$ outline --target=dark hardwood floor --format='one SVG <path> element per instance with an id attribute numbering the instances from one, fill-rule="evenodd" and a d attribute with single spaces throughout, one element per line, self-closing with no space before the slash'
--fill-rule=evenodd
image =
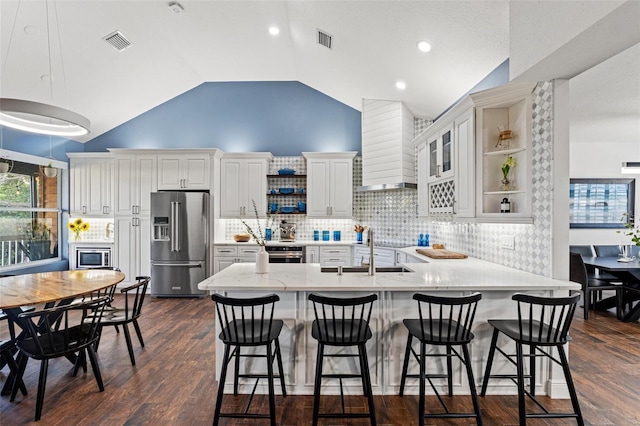
<path id="1" fill-rule="evenodd" d="M 211 423 L 216 385 L 214 374 L 214 321 L 213 302 L 209 299 L 157 299 L 147 298 L 141 321 L 141 326 L 146 345 L 142 350 L 133 334 L 137 366 L 131 367 L 122 333 L 116 334 L 113 328 L 106 329 L 99 350 L 99 357 L 106 390 L 100 394 L 92 372 L 71 377 L 72 366 L 65 360 L 51 360 L 41 425 L 206 425 Z M 570 362 L 586 423 L 593 425 L 640 425 L 640 323 L 620 323 L 610 313 L 594 313 L 584 322 L 579 308 L 572 329 L 573 341 L 570 348 Z M 19 395 L 13 403 L 6 397 L 0 397 L 0 425 L 19 425 L 33 423 L 39 363 L 30 360 L 24 380 L 29 391 L 29 396 Z M 378 425 L 417 425 L 417 396 L 379 396 L 375 398 Z M 276 396 L 278 423 L 284 425 L 311 425 L 312 396 Z M 488 396 L 480 399 L 485 425 L 517 425 L 517 398 L 513 396 Z M 545 399 L 553 409 L 569 410 L 569 400 Z M 573 420 L 556 420 L 531 420 L 530 425 L 575 424 Z M 320 424 L 343 425 L 367 425 L 367 420 L 333 421 Z M 354 397 L 348 401 L 352 410 L 364 410 L 364 398 Z M 246 397 L 225 397 L 225 408 L 243 403 Z M 267 403 L 264 397 L 256 396 L 256 409 L 267 411 Z M 268 422 L 223 420 L 222 424 L 268 424 Z M 324 398 L 323 404 L 338 409 L 337 398 Z M 433 422 L 427 424 L 473 424 L 466 420 Z M 468 397 L 454 397 L 454 401 L 468 409 Z M 6 366 L 0 373 L 0 384 L 4 382 L 9 371 Z M 6 322 L 0 325 L 0 336 L 7 336 Z M 435 401 L 428 399 L 431 407 Z"/>

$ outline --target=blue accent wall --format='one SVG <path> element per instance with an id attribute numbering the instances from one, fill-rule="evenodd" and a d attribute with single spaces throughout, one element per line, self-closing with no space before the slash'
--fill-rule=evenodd
<path id="1" fill-rule="evenodd" d="M 293 156 L 305 151 L 361 151 L 361 113 L 354 109 L 326 95 L 299 82 L 214 82 L 204 83 L 87 142 L 84 151 L 102 152 L 109 148 L 218 148 L 225 152 L 269 151 L 276 156 Z"/>

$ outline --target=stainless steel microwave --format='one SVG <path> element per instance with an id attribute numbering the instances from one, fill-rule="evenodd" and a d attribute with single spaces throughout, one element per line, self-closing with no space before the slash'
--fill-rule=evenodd
<path id="1" fill-rule="evenodd" d="M 75 251 L 76 267 L 78 269 L 88 269 L 100 267 L 111 267 L 111 255 L 112 251 L 111 248 L 105 247 L 76 247 Z"/>

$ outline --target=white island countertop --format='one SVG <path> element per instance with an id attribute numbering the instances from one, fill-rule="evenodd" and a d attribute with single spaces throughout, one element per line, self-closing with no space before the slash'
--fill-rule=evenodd
<path id="1" fill-rule="evenodd" d="M 580 290 L 581 286 L 571 281 L 552 279 L 477 259 L 430 260 L 426 263 L 407 263 L 406 266 L 415 272 L 395 273 L 378 273 L 372 277 L 365 273 L 344 273 L 340 275 L 334 272 L 328 273 L 321 272 L 319 264 L 288 264 L 270 263 L 268 274 L 256 274 L 254 263 L 236 263 L 199 283 L 198 288 L 202 290 L 214 291 L 218 290 L 237 291 L 426 291 L 430 290 L 489 291 Z"/>

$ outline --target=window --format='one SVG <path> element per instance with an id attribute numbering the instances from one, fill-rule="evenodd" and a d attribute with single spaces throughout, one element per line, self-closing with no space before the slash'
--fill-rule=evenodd
<path id="1" fill-rule="evenodd" d="M 634 217 L 635 179 L 570 179 L 570 228 L 624 228 L 623 216 L 626 212 L 630 217 Z"/>
<path id="2" fill-rule="evenodd" d="M 60 230 L 60 188 L 57 177 L 46 177 L 42 166 L 14 160 L 8 173 L 0 173 L 0 268 L 37 261 L 59 257 L 58 251 Z"/>

